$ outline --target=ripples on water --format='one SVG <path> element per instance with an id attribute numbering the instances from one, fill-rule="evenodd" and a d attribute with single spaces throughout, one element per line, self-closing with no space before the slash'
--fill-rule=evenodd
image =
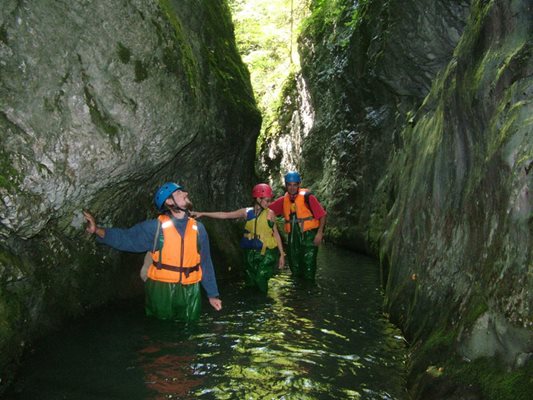
<path id="1" fill-rule="evenodd" d="M 378 272 L 375 261 L 332 246 L 322 246 L 319 253 L 317 283 L 310 284 L 292 280 L 288 269 L 271 279 L 268 297 L 254 293 L 239 283 L 223 282 L 219 284 L 224 304 L 223 312 L 217 313 L 205 303 L 202 320 L 193 326 L 145 318 L 141 301 L 116 306 L 101 311 L 43 341 L 25 365 L 9 398 L 20 399 L 243 399 L 404 399 L 404 371 L 405 353 L 404 342 L 398 330 L 382 316 Z"/>

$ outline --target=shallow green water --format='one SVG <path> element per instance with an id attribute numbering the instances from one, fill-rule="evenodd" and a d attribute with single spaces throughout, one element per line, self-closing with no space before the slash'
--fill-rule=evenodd
<path id="1" fill-rule="evenodd" d="M 404 374 L 405 352 L 404 341 L 399 332 L 382 316 L 378 272 L 375 261 L 332 246 L 324 246 L 320 248 L 317 284 L 311 285 L 292 280 L 289 271 L 284 271 L 271 280 L 268 298 L 251 292 L 238 283 L 219 282 L 225 309 L 218 314 L 205 303 L 202 320 L 193 326 L 150 319 L 144 317 L 142 299 L 108 307 L 42 341 L 21 371 L 9 399 L 278 399 L 404 399 Z"/>

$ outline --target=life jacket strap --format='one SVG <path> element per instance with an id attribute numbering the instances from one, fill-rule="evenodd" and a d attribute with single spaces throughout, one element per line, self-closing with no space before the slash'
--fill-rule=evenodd
<path id="1" fill-rule="evenodd" d="M 178 267 L 165 264 L 158 262 L 154 262 L 155 267 L 158 269 L 171 270 L 169 271 L 184 273 L 187 278 L 188 278 L 191 272 L 195 272 L 200 270 L 200 264 L 198 264 L 192 267 Z"/>
<path id="2" fill-rule="evenodd" d="M 294 218 L 295 221 L 299 223 L 304 223 L 302 222 L 312 220 L 316 219 L 312 216 L 308 216 L 310 217 L 302 218 Z M 287 220 L 286 218 L 285 222 L 288 223 L 290 223 L 292 219 Z"/>

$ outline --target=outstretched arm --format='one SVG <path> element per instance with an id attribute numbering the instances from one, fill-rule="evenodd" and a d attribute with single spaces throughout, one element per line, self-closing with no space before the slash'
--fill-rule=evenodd
<path id="1" fill-rule="evenodd" d="M 191 214 L 194 218 L 208 217 L 218 219 L 240 219 L 238 218 L 246 219 L 246 210 L 247 209 L 243 208 L 238 210 L 227 212 L 206 212 L 192 211 Z"/>
<path id="2" fill-rule="evenodd" d="M 86 211 L 82 211 L 87 223 L 86 231 L 97 236 L 97 242 L 107 245 L 121 251 L 134 252 L 145 252 L 152 249 L 155 234 L 156 234 L 158 223 L 157 219 L 151 220 L 147 220 L 139 223 L 130 228 L 125 229 L 119 228 L 104 228 L 97 226 L 94 216 Z"/>
<path id="3" fill-rule="evenodd" d="M 94 216 L 87 211 L 83 211 L 84 218 L 86 219 L 87 223 L 86 231 L 90 233 L 91 234 L 96 234 L 98 237 L 103 238 L 105 237 L 105 229 L 97 226 L 96 223 Z"/>

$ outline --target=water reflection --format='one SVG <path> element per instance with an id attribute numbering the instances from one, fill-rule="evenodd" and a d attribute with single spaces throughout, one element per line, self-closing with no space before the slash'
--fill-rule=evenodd
<path id="1" fill-rule="evenodd" d="M 346 251 L 326 246 L 319 252 L 317 284 L 305 284 L 292 279 L 288 271 L 271 278 L 268 296 L 255 294 L 238 283 L 227 282 L 220 285 L 225 308 L 220 314 L 206 307 L 201 321 L 193 326 L 144 318 L 141 303 L 96 315 L 69 331 L 55 351 L 49 351 L 53 339 L 49 339 L 28 363 L 12 395 L 12 399 L 113 399 L 358 399 L 403 399 L 405 351 L 401 335 L 382 315 L 380 310 L 382 299 L 379 287 L 379 276 L 375 262 Z M 54 379 L 42 379 L 42 375 L 34 372 L 44 370 Z M 71 373 L 68 380 L 59 379 L 66 369 Z M 81 360 L 88 368 L 76 370 Z M 101 373 L 102 362 L 106 363 L 105 373 Z M 88 352 L 87 343 L 93 343 Z"/>
<path id="2" fill-rule="evenodd" d="M 191 367 L 194 363 L 195 356 L 191 355 L 194 348 L 193 344 L 186 341 L 178 343 L 163 341 L 154 343 L 146 336 L 147 345 L 138 351 L 137 365 L 141 366 L 144 372 L 144 383 L 148 392 L 146 398 L 152 398 L 157 399 L 162 395 L 166 398 L 170 398 L 174 397 L 183 398 L 187 396 L 190 390 L 202 384 L 204 380 L 201 376 L 197 376 Z"/>
<path id="3" fill-rule="evenodd" d="M 319 260 L 318 285 L 294 281 L 287 272 L 272 279 L 268 299 L 242 295 L 242 289 L 231 290 L 232 296 L 225 303 L 234 305 L 221 320 L 207 320 L 203 324 L 224 325 L 224 332 L 219 340 L 226 343 L 232 351 L 218 352 L 202 351 L 202 358 L 217 366 L 212 372 L 207 387 L 198 388 L 194 393 L 196 397 L 219 399 L 329 399 L 399 399 L 403 398 L 403 379 L 404 357 L 403 339 L 398 331 L 383 318 L 380 310 L 382 299 L 379 287 L 379 279 L 375 263 L 363 257 L 357 257 L 352 253 L 329 247 L 324 249 Z"/>

